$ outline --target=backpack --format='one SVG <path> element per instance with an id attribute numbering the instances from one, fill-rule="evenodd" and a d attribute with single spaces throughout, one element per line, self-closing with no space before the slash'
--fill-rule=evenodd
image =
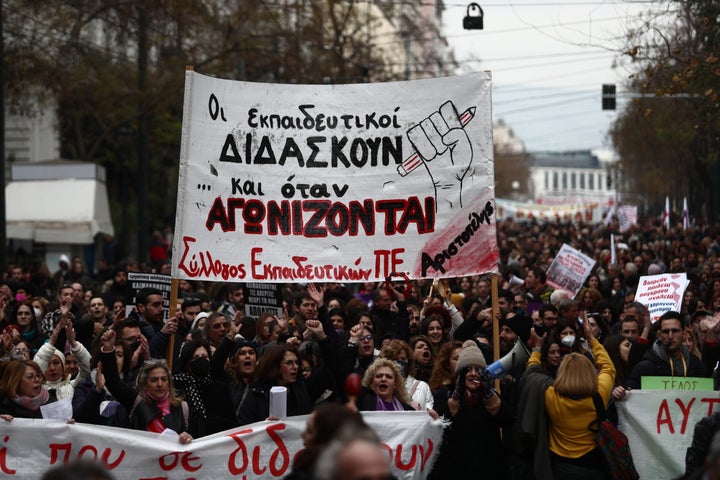
<path id="1" fill-rule="evenodd" d="M 624 433 L 617 428 L 613 423 L 607 420 L 607 413 L 600 395 L 597 393 L 593 395 L 593 400 L 597 414 L 597 418 L 590 423 L 588 428 L 594 433 L 595 442 L 602 454 L 608 472 L 613 479 L 626 480 L 635 480 L 639 479 L 639 475 L 635 467 L 627 438 Z"/>

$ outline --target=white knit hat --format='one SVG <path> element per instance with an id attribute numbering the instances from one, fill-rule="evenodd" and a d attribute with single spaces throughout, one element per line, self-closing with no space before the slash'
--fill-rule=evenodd
<path id="1" fill-rule="evenodd" d="M 473 340 L 466 340 L 463 344 L 457 363 L 455 370 L 456 372 L 460 372 L 464 368 L 474 365 L 484 369 L 487 365 L 486 360 L 481 350 Z"/>

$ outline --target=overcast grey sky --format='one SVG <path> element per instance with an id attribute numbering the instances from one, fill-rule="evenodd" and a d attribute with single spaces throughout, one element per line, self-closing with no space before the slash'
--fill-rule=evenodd
<path id="1" fill-rule="evenodd" d="M 528 151 L 612 148 L 605 134 L 617 113 L 601 110 L 601 84 L 614 82 L 622 91 L 622 84 L 632 72 L 623 67 L 612 69 L 625 44 L 623 38 L 628 28 L 637 25 L 643 12 L 660 12 L 667 8 L 667 2 L 642 1 L 540 0 L 511 1 L 507 0 L 478 1 L 484 11 L 484 29 L 469 31 L 461 28 L 468 4 L 449 0 L 443 15 L 446 33 L 463 71 L 491 70 L 493 74 L 493 119 L 503 119 L 525 143 Z M 618 100 L 618 108 L 622 108 L 623 98 Z"/>

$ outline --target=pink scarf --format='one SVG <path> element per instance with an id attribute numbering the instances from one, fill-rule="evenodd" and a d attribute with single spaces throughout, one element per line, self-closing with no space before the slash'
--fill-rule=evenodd
<path id="1" fill-rule="evenodd" d="M 170 413 L 169 391 L 161 399 L 157 399 L 154 397 L 146 390 L 146 395 L 155 402 L 155 406 L 160 410 L 161 416 L 153 420 L 147 425 L 146 430 L 152 432 L 156 433 L 160 433 L 164 431 L 166 427 L 162 420 L 162 418 Z"/>
<path id="2" fill-rule="evenodd" d="M 160 410 L 162 416 L 167 416 L 170 412 L 169 391 L 163 397 L 159 399 L 154 397 L 146 390 L 145 394 L 155 402 L 155 406 Z"/>
<path id="3" fill-rule="evenodd" d="M 36 411 L 49 400 L 49 391 L 42 387 L 41 392 L 38 396 L 33 397 L 21 396 L 17 396 L 14 398 L 14 402 L 19 405 L 27 409 L 32 411 Z"/>

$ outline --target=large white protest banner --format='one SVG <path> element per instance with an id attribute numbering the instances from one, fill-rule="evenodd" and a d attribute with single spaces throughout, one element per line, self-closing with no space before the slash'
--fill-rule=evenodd
<path id="1" fill-rule="evenodd" d="M 595 260 L 567 244 L 563 244 L 547 271 L 547 283 L 557 290 L 566 291 L 571 298 L 576 296 L 595 264 Z"/>
<path id="2" fill-rule="evenodd" d="M 261 84 L 218 79 L 187 71 L 186 79 L 177 210 L 172 272 L 174 278 L 256 282 L 352 281 L 383 280 L 395 273 L 414 279 L 469 275 L 497 271 L 490 74 L 486 72 L 464 76 L 390 83 L 347 85 L 295 85 Z"/>
<path id="3" fill-rule="evenodd" d="M 691 444 L 694 428 L 697 422 L 704 417 L 720 410 L 720 396 L 717 391 L 703 392 L 688 390 L 634 390 L 629 392 L 625 400 L 616 403 L 619 417 L 619 428 L 626 434 L 636 467 L 641 478 L 662 480 L 676 478 L 685 472 L 685 456 L 687 448 Z"/>
<path id="4" fill-rule="evenodd" d="M 654 322 L 664 313 L 671 310 L 680 312 L 681 308 L 684 292 L 689 284 L 686 273 L 676 273 L 674 274 L 664 274 L 640 277 L 635 297 L 636 301 L 646 306 L 649 310 L 651 321 Z"/>
<path id="5" fill-rule="evenodd" d="M 79 459 L 99 461 L 107 465 L 116 480 L 213 479 L 246 478 L 263 479 L 281 478 L 291 471 L 293 459 L 302 448 L 301 433 L 305 427 L 307 416 L 297 416 L 274 422 L 262 422 L 241 427 L 198 439 L 187 445 L 180 445 L 176 439 L 164 439 L 156 434 L 118 428 L 76 424 L 70 425 L 59 421 L 16 419 L 8 423 L 0 419 L 2 430 L 0 449 L 0 478 L 39 478 L 40 474 L 51 467 Z M 443 422 L 429 418 L 428 412 L 363 412 L 364 419 L 377 432 L 390 459 L 395 477 L 406 479 L 422 479 L 427 477 L 437 456 L 442 439 Z"/>

